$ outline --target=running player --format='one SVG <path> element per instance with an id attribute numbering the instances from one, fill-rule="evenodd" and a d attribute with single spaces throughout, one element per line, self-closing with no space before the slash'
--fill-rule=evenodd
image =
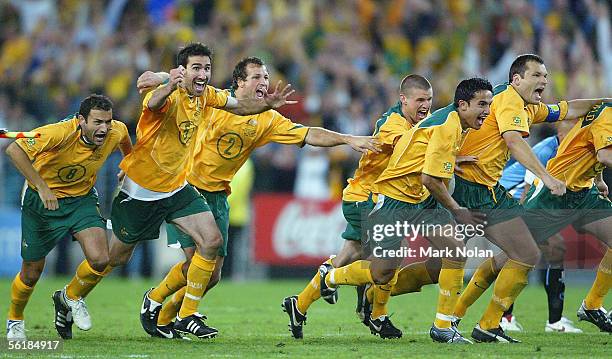
<path id="1" fill-rule="evenodd" d="M 362 232 L 361 223 L 363 216 L 373 208 L 372 202 L 368 200 L 373 183 L 387 166 L 390 157 L 399 138 L 417 123 L 427 117 L 431 108 L 433 93 L 431 85 L 427 79 L 419 75 L 413 74 L 403 78 L 399 88 L 399 99 L 397 103 L 385 112 L 377 122 L 373 135 L 380 143 L 382 152 L 378 153 L 372 152 L 362 155 L 354 175 L 343 192 L 343 200 L 342 209 L 347 225 L 342 237 L 345 241 L 338 255 L 328 260 L 324 263 L 329 268 L 343 266 L 362 258 L 363 254 L 361 244 Z M 318 271 L 298 296 L 291 296 L 284 298 L 282 305 L 284 311 L 289 315 L 289 328 L 293 337 L 297 339 L 303 338 L 303 326 L 308 308 L 321 297 L 319 285 L 319 273 Z M 336 289 L 330 289 L 323 299 L 334 304 L 337 300 L 337 293 Z"/>
<path id="2" fill-rule="evenodd" d="M 23 260 L 21 270 L 12 281 L 11 296 L 7 324 L 7 340 L 25 340 L 24 309 L 44 268 L 45 257 L 68 233 L 80 244 L 86 259 L 79 265 L 74 276 L 67 286 L 53 294 L 55 309 L 55 327 L 62 339 L 71 339 L 73 322 L 82 330 L 89 330 L 93 324 L 83 298 L 106 274 L 105 270 L 109 261 L 109 251 L 106 236 L 106 221 L 101 217 L 98 207 L 98 195 L 94 187 L 97 173 L 111 153 L 118 149 L 125 155 L 131 153 L 131 141 L 125 124 L 112 119 L 112 102 L 108 97 L 93 94 L 83 100 L 77 113 L 60 122 L 41 127 L 35 130 L 41 133 L 40 138 L 20 139 L 8 146 L 6 152 L 15 166 L 28 181 L 22 199 L 22 236 L 21 255 Z"/>
<path id="3" fill-rule="evenodd" d="M 169 82 L 159 87 L 145 96 L 137 130 L 138 139 L 133 152 L 122 161 L 119 167 L 126 172 L 120 192 L 113 202 L 111 217 L 115 237 L 111 238 L 110 255 L 110 265 L 114 267 L 125 264 L 139 241 L 159 238 L 159 227 L 163 221 L 174 223 L 195 242 L 196 249 L 186 275 L 187 291 L 173 327 L 179 333 L 190 333 L 201 338 L 212 338 L 219 332 L 204 323 L 197 309 L 215 267 L 217 252 L 223 241 L 207 202 L 196 189 L 185 181 L 192 168 L 198 130 L 204 123 L 205 107 L 221 108 L 240 115 L 254 114 L 295 102 L 286 100 L 292 92 L 288 84 L 281 92 L 277 84 L 275 92 L 256 99 L 237 99 L 222 91 L 208 85 L 211 74 L 211 49 L 199 43 L 192 43 L 181 50 L 177 57 L 178 68 L 170 70 Z"/>
<path id="4" fill-rule="evenodd" d="M 399 223 L 434 225 L 453 225 L 453 215 L 458 222 L 475 226 L 486 224 L 480 215 L 471 213 L 467 208 L 459 206 L 451 197 L 445 184 L 453 176 L 455 161 L 465 131 L 470 128 L 479 129 L 489 112 L 489 106 L 492 100 L 492 85 L 484 79 L 474 78 L 460 82 L 456 89 L 454 103 L 435 112 L 400 138 L 385 170 L 375 182 L 372 192 L 377 195 L 377 202 L 368 220 L 368 243 L 373 257 L 371 261 L 360 260 L 343 267 L 329 269 L 325 264 L 320 267 L 320 286 L 322 294 L 330 287 L 341 285 L 363 285 L 368 283 L 379 286 L 380 290 L 374 293 L 374 307 L 368 319 L 371 331 L 385 338 L 399 338 L 403 334 L 397 328 L 390 326 L 387 312 L 379 309 L 387 307 L 382 305 L 377 308 L 376 303 L 384 304 L 388 301 L 391 289 L 397 279 L 397 269 L 403 258 L 399 256 L 385 256 L 385 250 L 396 251 L 406 235 L 397 233 L 376 238 L 376 226 L 395 225 Z M 463 285 L 463 269 L 466 258 L 457 250 L 464 247 L 464 242 L 456 239 L 454 230 L 450 235 L 435 231 L 423 234 L 435 247 L 449 254 L 442 256 L 442 268 L 439 276 L 440 292 L 436 317 L 430 331 L 431 338 L 435 341 L 447 343 L 470 343 L 451 324 L 452 311 Z"/>

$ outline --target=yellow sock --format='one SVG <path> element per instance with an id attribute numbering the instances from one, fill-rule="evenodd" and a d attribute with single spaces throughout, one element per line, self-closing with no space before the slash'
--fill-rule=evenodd
<path id="1" fill-rule="evenodd" d="M 20 278 L 20 273 L 18 273 L 14 279 L 12 283 L 11 290 L 11 302 L 9 306 L 8 319 L 11 320 L 23 320 L 24 318 L 23 312 L 26 305 L 33 291 L 34 287 L 30 287 L 25 284 Z"/>
<path id="2" fill-rule="evenodd" d="M 329 274 L 327 275 L 326 280 L 327 285 L 334 287 L 340 285 L 351 285 L 356 286 L 368 283 L 374 283 L 370 272 L 370 261 L 362 260 L 358 260 L 348 265 L 331 270 Z"/>
<path id="3" fill-rule="evenodd" d="M 180 262 L 173 266 L 165 277 L 156 288 L 155 288 L 149 293 L 149 297 L 153 300 L 159 303 L 163 303 L 166 298 L 174 293 L 178 290 L 186 285 L 187 281 L 182 271 L 182 267 L 185 262 Z"/>
<path id="4" fill-rule="evenodd" d="M 373 293 L 373 297 L 371 318 L 375 319 L 388 314 L 387 304 L 390 298 L 391 294 L 391 289 L 396 283 L 398 276 L 398 271 L 396 271 L 393 278 L 386 284 L 382 285 L 374 285 Z"/>
<path id="5" fill-rule="evenodd" d="M 99 277 L 98 277 L 96 282 L 95 285 L 89 287 L 84 289 L 82 293 L 82 297 L 84 298 L 94 289 L 97 284 L 113 270 L 113 266 L 112 268 L 110 265 L 106 267 Z"/>
<path id="6" fill-rule="evenodd" d="M 185 297 L 179 311 L 179 318 L 185 318 L 197 312 L 198 305 L 201 300 L 205 290 L 214 270 L 216 261 L 215 259 L 208 260 L 203 257 L 197 252 L 196 252 L 193 257 L 187 273 L 187 286 Z"/>
<path id="7" fill-rule="evenodd" d="M 528 274 L 533 268 L 533 266 L 509 259 L 500 272 L 495 284 L 493 296 L 479 323 L 481 328 L 486 330 L 499 327 L 499 323 L 504 311 L 508 309 L 514 302 L 522 290 L 528 284 Z"/>
<path id="8" fill-rule="evenodd" d="M 94 287 L 101 281 L 105 274 L 106 273 L 94 270 L 90 265 L 87 260 L 83 260 L 78 267 L 75 275 L 66 287 L 66 296 L 70 299 L 77 300 L 89 294 Z"/>
<path id="9" fill-rule="evenodd" d="M 318 270 L 316 275 L 312 278 L 305 288 L 298 294 L 297 303 L 298 310 L 304 315 L 308 309 L 314 302 L 320 298 L 320 286 L 319 288 L 320 278 Z M 323 263 L 326 264 L 332 264 L 332 260 L 329 259 Z"/>
<path id="10" fill-rule="evenodd" d="M 587 309 L 598 309 L 603 306 L 603 301 L 609 290 L 612 285 L 612 249 L 608 249 L 606 253 L 600 262 L 595 280 L 585 299 L 585 305 Z"/>
<path id="11" fill-rule="evenodd" d="M 158 318 L 158 325 L 163 326 L 171 323 L 175 318 L 178 313 L 184 298 L 186 291 L 186 286 L 184 286 L 181 288 L 172 295 L 171 299 L 165 303 L 163 305 Z"/>
<path id="12" fill-rule="evenodd" d="M 442 265 L 439 277 L 439 291 L 436 317 L 434 321 L 434 325 L 439 328 L 451 328 L 451 321 L 454 308 L 461 293 L 463 286 L 463 278 L 465 262 L 454 261 L 446 259 L 442 259 Z"/>
<path id="13" fill-rule="evenodd" d="M 498 271 L 495 270 L 492 257 L 481 263 L 475 272 L 456 304 L 454 310 L 454 315 L 459 318 L 463 318 L 467 310 L 490 286 L 498 275 Z"/>
<path id="14" fill-rule="evenodd" d="M 413 263 L 400 269 L 397 280 L 391 291 L 391 296 L 401 295 L 402 294 L 416 292 L 420 292 L 423 286 L 434 283 L 427 270 L 425 261 L 421 262 Z"/>

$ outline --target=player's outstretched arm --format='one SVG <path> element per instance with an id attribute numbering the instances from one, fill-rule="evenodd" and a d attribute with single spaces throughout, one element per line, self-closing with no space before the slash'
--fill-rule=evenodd
<path id="1" fill-rule="evenodd" d="M 182 82 L 184 78 L 185 70 L 183 66 L 178 66 L 180 67 L 170 70 L 170 77 L 168 83 L 156 89 L 153 93 L 146 106 L 152 111 L 157 111 L 161 109 L 164 105 L 170 94 L 177 88 L 178 84 Z"/>
<path id="2" fill-rule="evenodd" d="M 48 210 L 55 210 L 59 207 L 57 198 L 37 171 L 33 166 L 27 154 L 14 142 L 6 148 L 6 153 L 14 165 L 19 171 L 30 183 L 34 185 L 44 206 Z"/>
<path id="3" fill-rule="evenodd" d="M 611 102 L 612 98 L 599 98 L 597 99 L 578 99 L 567 101 L 568 105 L 568 111 L 565 117 L 565 119 L 569 120 L 576 119 L 587 114 L 592 108 L 594 106 L 604 102 Z"/>
<path id="4" fill-rule="evenodd" d="M 545 186 L 550 189 L 552 194 L 560 196 L 566 193 L 566 184 L 556 179 L 549 174 L 533 152 L 531 148 L 518 131 L 507 131 L 502 134 L 502 136 L 512 155 L 520 163 L 542 180 Z"/>
<path id="5" fill-rule="evenodd" d="M 281 82 L 280 80 L 276 86 L 274 92 L 266 94 L 263 99 L 241 99 L 239 100 L 233 97 L 228 97 L 228 101 L 223 109 L 229 112 L 239 115 L 248 115 L 257 114 L 272 109 L 276 109 L 288 104 L 296 104 L 298 101 L 288 100 L 288 97 L 294 93 L 295 91 L 291 89 L 291 85 L 289 83 L 280 90 Z"/>
<path id="6" fill-rule="evenodd" d="M 377 153 L 381 152 L 378 141 L 369 136 L 356 136 L 334 132 L 320 127 L 310 127 L 304 142 L 312 146 L 323 147 L 331 147 L 346 144 L 350 146 L 354 150 L 360 152 L 365 153 L 369 150 Z"/>
<path id="7" fill-rule="evenodd" d="M 486 217 L 484 214 L 470 211 L 466 208 L 459 205 L 452 197 L 442 179 L 437 177 L 422 173 L 421 178 L 423 184 L 440 204 L 450 211 L 458 222 L 465 224 L 479 225 L 478 224 L 486 225 Z"/>

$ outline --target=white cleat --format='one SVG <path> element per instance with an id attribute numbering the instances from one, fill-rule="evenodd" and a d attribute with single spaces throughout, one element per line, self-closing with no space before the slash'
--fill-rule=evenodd
<path id="1" fill-rule="evenodd" d="M 574 326 L 572 321 L 564 317 L 563 316 L 560 320 L 552 324 L 547 321 L 545 328 L 545 332 L 549 332 L 570 333 L 582 333 L 582 330 Z"/>
<path id="2" fill-rule="evenodd" d="M 66 287 L 62 291 L 62 296 L 66 304 L 71 310 L 72 314 L 72 318 L 77 327 L 82 330 L 86 331 L 92 328 L 91 318 L 86 305 L 82 297 L 77 300 L 73 300 L 67 297 L 66 292 Z"/>
<path id="3" fill-rule="evenodd" d="M 510 320 L 509 320 L 504 316 L 501 318 L 500 325 L 504 332 L 511 331 L 518 332 L 522 332 L 523 328 L 521 324 L 519 323 L 514 315 L 512 315 Z"/>
<path id="4" fill-rule="evenodd" d="M 24 320 L 7 320 L 7 340 L 11 341 L 14 340 L 26 340 L 25 327 Z"/>

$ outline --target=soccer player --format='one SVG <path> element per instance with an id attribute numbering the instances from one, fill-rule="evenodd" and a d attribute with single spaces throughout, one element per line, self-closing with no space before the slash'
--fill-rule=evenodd
<path id="1" fill-rule="evenodd" d="M 549 319 L 545 325 L 545 332 L 570 333 L 582 333 L 581 329 L 575 327 L 572 321 L 562 315 L 565 289 L 563 264 L 565 252 L 564 240 L 559 232 L 542 243 L 538 243 L 547 267 L 541 271 L 548 300 Z M 535 178 L 533 174 L 525 169 L 523 165 L 517 162 L 505 167 L 499 183 L 516 199 L 523 204 L 524 198 Z M 533 147 L 533 152 L 544 167 L 549 160 L 555 156 L 560 143 L 571 129 L 575 123 L 574 121 L 560 121 L 555 124 L 557 134 L 544 139 Z M 523 331 L 522 327 L 513 314 L 514 304 L 504 312 L 500 324 L 501 328 L 505 331 Z"/>
<path id="2" fill-rule="evenodd" d="M 7 325 L 7 340 L 25 340 L 24 309 L 44 268 L 46 255 L 55 247 L 56 243 L 69 234 L 80 244 L 86 259 L 78 266 L 76 273 L 68 285 L 52 294 L 55 307 L 55 326 L 62 339 L 72 339 L 72 323 L 84 331 L 92 327 L 91 319 L 83 298 L 106 274 L 105 269 L 109 260 L 109 251 L 106 236 L 106 221 L 101 217 L 98 207 L 98 196 L 94 187 L 97 173 L 111 153 L 119 148 L 124 156 L 131 152 L 131 141 L 125 124 L 112 119 L 112 102 L 108 97 L 94 94 L 82 100 L 78 113 L 60 122 L 41 127 L 35 130 L 41 133 L 40 138 L 20 139 L 8 146 L 6 152 L 15 166 L 27 180 L 27 186 L 22 198 L 22 244 L 21 248 L 22 266 L 12 283 Z"/>
<path id="3" fill-rule="evenodd" d="M 302 146 L 306 144 L 322 147 L 327 147 L 346 144 L 361 152 L 377 152 L 376 141 L 366 136 L 354 136 L 341 134 L 318 127 L 307 127 L 294 123 L 274 110 L 269 110 L 255 116 L 238 116 L 223 110 L 209 108 L 204 111 L 205 129 L 200 132 L 193 169 L 186 180 L 197 189 L 207 201 L 223 239 L 223 243 L 216 255 L 216 264 L 211 278 L 204 294 L 219 282 L 224 259 L 227 255 L 229 216 L 229 209 L 227 197 L 231 191 L 230 181 L 256 148 L 272 142 Z M 141 323 L 149 335 L 167 338 L 177 337 L 171 323 L 176 315 L 185 294 L 186 279 L 184 273 L 194 253 L 194 241 L 174 225 L 169 223 L 167 230 L 169 244 L 180 244 L 185 253 L 186 260 L 175 265 L 160 284 L 145 294 L 141 312 Z M 248 57 L 238 62 L 233 72 L 232 88 L 226 93 L 239 99 L 261 99 L 268 92 L 269 82 L 269 74 L 263 61 L 256 57 Z M 146 88 L 158 84 L 162 79 L 149 73 L 141 75 L 140 88 Z M 169 296 L 176 292 L 172 300 L 167 302 L 162 309 L 161 303 Z"/>
<path id="4" fill-rule="evenodd" d="M 181 333 L 190 333 L 201 338 L 214 337 L 219 331 L 206 325 L 197 310 L 200 301 L 214 269 L 216 254 L 224 242 L 206 200 L 195 188 L 187 183 L 186 178 L 192 167 L 198 130 L 205 122 L 205 107 L 221 108 L 240 115 L 254 114 L 295 102 L 286 99 L 292 92 L 288 84 L 280 92 L 278 83 L 275 92 L 256 99 L 237 99 L 222 91 L 208 85 L 211 74 L 211 49 L 200 43 L 192 43 L 179 51 L 177 58 L 178 68 L 170 70 L 169 82 L 144 96 L 142 112 L 137 127 L 138 138 L 133 150 L 119 165 L 126 174 L 120 192 L 113 202 L 111 216 L 114 235 L 110 247 L 110 265 L 114 267 L 127 263 L 137 243 L 141 241 L 157 239 L 159 235 L 159 227 L 163 221 L 174 223 L 195 242 L 196 249 L 186 275 L 187 287 L 185 298 L 174 323 L 174 329 Z"/>
<path id="5" fill-rule="evenodd" d="M 362 155 L 354 175 L 343 192 L 343 199 L 342 209 L 347 225 L 342 237 L 345 241 L 338 255 L 328 260 L 324 263 L 329 268 L 343 266 L 363 258 L 361 242 L 362 234 L 361 223 L 363 216 L 371 210 L 374 205 L 368 199 L 374 182 L 387 166 L 394 147 L 401 136 L 429 114 L 431 108 L 433 93 L 431 85 L 426 78 L 412 73 L 402 79 L 399 89 L 399 99 L 397 103 L 386 111 L 377 122 L 373 135 L 375 139 L 379 141 L 381 148 L 381 153 L 371 152 Z M 321 297 L 319 285 L 320 276 L 318 271 L 299 295 L 284 298 L 282 305 L 290 320 L 289 328 L 293 337 L 297 339 L 303 338 L 303 326 L 308 308 Z M 334 304 L 337 300 L 337 293 L 336 289 L 330 289 L 323 299 Z M 407 270 L 404 274 L 412 275 Z"/>
<path id="6" fill-rule="evenodd" d="M 468 305 L 484 292 L 484 288 L 489 286 L 500 267 L 492 298 L 484 314 L 472 332 L 472 337 L 479 342 L 519 342 L 504 333 L 499 325 L 503 312 L 508 309 L 526 285 L 528 274 L 539 261 L 540 252 L 522 218 L 523 208 L 499 183 L 502 171 L 510 155 L 540 178 L 553 195 L 560 196 L 566 192 L 565 184 L 548 173 L 536 157 L 523 137 L 528 136 L 531 123 L 550 122 L 566 119 L 575 119 L 587 113 L 590 108 L 602 100 L 583 100 L 563 101 L 556 105 L 546 105 L 541 102 L 543 92 L 548 82 L 546 68 L 540 56 L 530 54 L 517 56 L 509 71 L 509 83 L 497 86 L 494 91 L 494 98 L 490 114 L 480 130 L 469 132 L 459 154 L 477 156 L 478 162 L 465 165 L 462 173 L 455 176 L 456 182 L 453 196 L 461 206 L 487 213 L 489 224 L 485 231 L 486 238 L 500 248 L 509 259 L 501 267 L 500 262 L 494 263 L 493 258 L 488 259 L 479 266 L 455 308 L 455 316 L 460 320 L 464 315 Z"/>
<path id="7" fill-rule="evenodd" d="M 578 318 L 593 323 L 602 331 L 612 333 L 612 322 L 603 307 L 603 301 L 612 284 L 612 202 L 607 198 L 608 188 L 602 178 L 602 173 L 605 167 L 612 167 L 612 102 L 606 102 L 596 106 L 574 126 L 560 146 L 557 155 L 547 163 L 547 169 L 552 176 L 566 182 L 568 190 L 562 197 L 553 196 L 537 179 L 527 195 L 525 220 L 537 242 L 544 241 L 571 223 L 580 232 L 586 232 L 593 235 L 606 245 L 607 250 L 599 265 L 596 278 L 589 292 L 577 312 Z"/>
<path id="8" fill-rule="evenodd" d="M 445 181 L 452 179 L 456 159 L 465 131 L 470 128 L 478 130 L 489 113 L 489 107 L 492 100 L 492 86 L 486 79 L 475 78 L 461 81 L 456 89 L 453 103 L 435 112 L 400 138 L 394 149 L 387 167 L 375 182 L 372 192 L 377 195 L 377 202 L 368 220 L 368 240 L 373 257 L 371 261 L 360 260 L 343 267 L 328 269 L 321 265 L 320 287 L 322 294 L 327 288 L 342 285 L 363 285 L 369 283 L 381 286 L 381 290 L 374 293 L 374 303 L 388 301 L 391 289 L 397 278 L 397 269 L 403 258 L 399 256 L 385 256 L 384 250 L 397 250 L 406 235 L 398 233 L 376 239 L 376 226 L 401 224 L 453 226 L 453 216 L 461 223 L 475 226 L 487 224 L 481 214 L 471 213 L 467 208 L 459 206 L 448 192 Z M 455 238 L 457 233 L 454 229 L 451 235 L 439 231 L 427 232 L 423 235 L 438 249 L 445 250 L 439 277 L 440 292 L 435 320 L 430 330 L 430 336 L 435 342 L 471 344 L 452 325 L 452 310 L 462 288 L 465 259 L 458 249 L 464 248 L 464 242 Z M 372 332 L 382 333 L 389 338 L 401 338 L 401 332 L 388 326 L 388 316 L 386 312 L 379 313 L 375 307 L 368 319 Z"/>

